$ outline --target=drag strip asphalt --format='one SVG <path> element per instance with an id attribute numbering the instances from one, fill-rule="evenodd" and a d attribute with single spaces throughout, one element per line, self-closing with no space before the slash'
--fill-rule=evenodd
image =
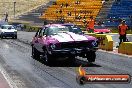
<path id="1" fill-rule="evenodd" d="M 122 56 L 109 53 L 100 51 L 97 51 L 97 58 L 95 63 L 91 64 L 88 63 L 86 59 L 87 58 L 77 58 L 76 63 L 73 65 L 69 64 L 65 62 L 53 62 L 55 63 L 51 66 L 48 66 L 43 63 L 44 62 L 38 61 L 36 60 L 31 57 L 31 47 L 29 44 L 31 40 L 32 36 L 29 35 L 33 35 L 28 33 L 24 35 L 23 32 L 19 32 L 18 35 L 18 40 L 10 39 L 4 39 L 0 40 L 0 64 L 4 69 L 12 80 L 13 81 L 12 85 L 14 85 L 14 84 L 19 88 L 130 88 L 132 87 L 131 85 L 132 83 L 128 84 L 87 84 L 83 86 L 80 86 L 76 81 L 76 75 L 78 71 L 78 67 L 81 65 L 82 65 L 88 74 L 128 74 L 132 75 L 132 68 L 131 70 L 132 64 L 132 57 Z"/>

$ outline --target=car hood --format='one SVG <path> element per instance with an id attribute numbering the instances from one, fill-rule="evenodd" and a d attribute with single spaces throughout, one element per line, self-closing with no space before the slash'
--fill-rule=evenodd
<path id="1" fill-rule="evenodd" d="M 71 32 L 68 32 L 64 33 L 59 33 L 55 35 L 50 36 L 59 42 L 64 42 L 77 41 L 87 41 L 88 40 L 87 36 L 83 35 L 76 34 Z"/>
<path id="2" fill-rule="evenodd" d="M 13 29 L 0 29 L 1 32 L 17 32 L 17 30 Z"/>

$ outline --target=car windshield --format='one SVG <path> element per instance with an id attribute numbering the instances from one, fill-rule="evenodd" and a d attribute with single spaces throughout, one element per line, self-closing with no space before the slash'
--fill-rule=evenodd
<path id="1" fill-rule="evenodd" d="M 65 25 L 69 28 L 69 32 L 72 32 L 78 34 L 82 34 L 82 33 L 81 29 L 77 26 L 71 26 Z"/>
<path id="2" fill-rule="evenodd" d="M 7 26 L 3 25 L 2 24 L 1 29 L 13 29 L 15 28 L 11 25 L 5 25 Z"/>
<path id="3" fill-rule="evenodd" d="M 49 35 L 54 35 L 60 33 L 68 32 L 70 30 L 66 27 L 48 27 L 50 28 L 46 29 L 46 34 Z"/>
<path id="4" fill-rule="evenodd" d="M 98 25 L 93 27 L 96 29 L 105 29 L 107 28 L 103 25 Z"/>

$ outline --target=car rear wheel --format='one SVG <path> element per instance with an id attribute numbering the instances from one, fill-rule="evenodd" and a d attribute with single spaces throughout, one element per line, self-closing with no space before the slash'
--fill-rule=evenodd
<path id="1" fill-rule="evenodd" d="M 68 59 L 68 63 L 73 64 L 75 64 L 76 58 L 75 60 L 75 56 L 70 56 Z"/>
<path id="2" fill-rule="evenodd" d="M 32 46 L 32 56 L 34 59 L 38 59 L 40 56 L 39 52 Z"/>
<path id="3" fill-rule="evenodd" d="M 89 51 L 91 52 L 88 52 L 86 56 L 89 63 L 90 62 L 91 64 L 91 62 L 95 62 L 96 57 L 96 53 L 93 51 Z"/>

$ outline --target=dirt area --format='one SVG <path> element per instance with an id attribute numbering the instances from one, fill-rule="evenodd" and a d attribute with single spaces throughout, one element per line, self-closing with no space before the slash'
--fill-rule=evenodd
<path id="1" fill-rule="evenodd" d="M 5 17 L 4 13 L 5 15 L 6 11 L 9 15 L 9 19 L 10 18 L 14 17 L 14 2 L 16 2 L 15 8 L 16 16 L 20 14 L 22 14 L 31 10 L 39 6 L 48 2 L 50 0 L 0 0 L 0 19 L 4 19 Z"/>

